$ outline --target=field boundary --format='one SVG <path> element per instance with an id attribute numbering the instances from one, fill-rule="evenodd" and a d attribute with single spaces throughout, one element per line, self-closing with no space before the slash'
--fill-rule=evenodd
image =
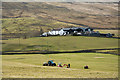
<path id="1" fill-rule="evenodd" d="M 16 52 L 18 51 L 14 52 L 6 52 L 8 51 L 2 52 L 2 55 L 8 55 L 21 54 L 54 54 L 67 53 L 100 53 L 107 54 L 120 55 L 120 54 L 116 54 L 111 52 L 101 52 L 99 51 L 102 50 L 120 50 L 120 48 L 109 48 L 105 49 L 90 49 L 85 50 L 71 51 L 49 51 L 43 52 L 39 51 L 35 51 L 21 52 Z M 99 52 L 97 52 L 98 50 Z"/>

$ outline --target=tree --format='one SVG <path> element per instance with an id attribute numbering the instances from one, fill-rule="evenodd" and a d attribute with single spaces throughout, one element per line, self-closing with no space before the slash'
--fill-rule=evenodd
<path id="1" fill-rule="evenodd" d="M 44 32 L 42 28 L 40 28 L 40 34 L 41 36 Z"/>

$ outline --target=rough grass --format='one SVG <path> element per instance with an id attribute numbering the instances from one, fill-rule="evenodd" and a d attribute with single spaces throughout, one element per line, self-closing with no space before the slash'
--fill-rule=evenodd
<path id="1" fill-rule="evenodd" d="M 3 14 L 3 18 L 6 17 L 14 18 L 18 16 L 21 17 L 35 17 L 40 18 L 42 17 L 48 19 L 54 19 L 69 22 L 73 23 L 80 24 L 80 23 L 86 25 L 96 28 L 116 28 L 118 26 L 117 21 L 118 20 L 116 14 L 117 16 L 118 8 L 118 4 L 113 3 L 107 4 L 109 3 L 71 3 L 73 4 L 69 3 L 40 3 L 36 2 L 38 3 L 31 2 L 33 3 L 17 3 L 18 2 L 11 3 L 7 2 L 9 3 L 3 3 L 3 8 L 2 12 Z"/>
<path id="2" fill-rule="evenodd" d="M 97 53 L 98 54 L 92 53 L 64 53 L 62 54 L 54 54 L 44 55 L 40 54 L 36 55 L 2 55 L 3 67 L 3 77 L 6 78 L 10 78 L 8 77 L 15 78 L 114 78 L 118 77 L 118 56 L 114 55 L 107 54 L 103 54 Z M 62 68 L 54 67 L 44 67 L 42 66 L 43 62 L 47 62 L 45 61 L 49 60 L 53 59 L 54 59 L 57 64 L 59 63 L 66 64 L 70 63 L 71 64 L 71 68 L 67 69 L 66 67 Z M 84 65 L 88 65 L 90 69 L 87 70 L 83 69 L 83 66 L 86 66 Z"/>
<path id="3" fill-rule="evenodd" d="M 19 33 L 17 32 L 21 33 L 19 32 L 24 33 L 26 33 L 30 31 L 35 31 L 33 30 L 38 31 L 39 31 L 42 27 L 44 31 L 49 31 L 47 29 L 59 28 L 65 26 L 63 27 L 67 26 L 67 27 L 71 26 L 71 24 L 57 21 L 49 19 L 41 18 L 37 19 L 39 18 L 29 18 L 31 17 L 27 18 L 23 17 L 24 18 L 6 18 L 2 19 L 2 30 L 3 34 L 8 33 Z M 20 30 L 22 31 L 19 31 Z"/>
<path id="4" fill-rule="evenodd" d="M 4 52 L 5 51 L 25 51 L 34 50 L 38 50 L 45 51 L 43 50 L 56 51 L 71 51 L 80 50 L 93 49 L 97 49 L 112 48 L 118 48 L 118 39 L 107 38 L 93 37 L 76 36 L 75 36 L 57 36 L 53 37 L 36 37 L 25 39 L 15 39 L 3 40 L 2 42 L 4 43 L 2 48 Z"/>

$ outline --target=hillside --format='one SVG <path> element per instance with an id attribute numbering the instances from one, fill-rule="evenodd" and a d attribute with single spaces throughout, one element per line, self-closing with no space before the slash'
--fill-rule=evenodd
<path id="1" fill-rule="evenodd" d="M 66 3 L 57 3 L 53 2 L 49 3 L 47 2 L 42 3 L 36 2 L 38 3 L 30 2 L 29 3 L 23 2 L 11 2 L 5 3 L 4 1 L 3 5 L 2 10 L 3 8 L 3 18 L 16 18 L 27 17 L 42 18 L 40 17 L 50 20 L 55 20 L 61 22 L 73 24 L 77 25 L 88 26 L 95 28 L 117 28 L 118 24 L 117 26 L 118 4 L 116 3 L 70 3 L 72 2 Z"/>
<path id="2" fill-rule="evenodd" d="M 113 29 L 117 29 L 118 25 L 118 13 L 117 15 L 118 9 L 118 4 L 116 3 L 76 3 L 66 2 L 62 3 L 52 2 L 51 3 L 45 2 L 28 2 L 30 3 L 24 2 L 3 2 L 2 7 L 2 18 L 3 16 L 2 23 L 2 29 L 3 39 L 13 38 L 17 37 L 22 37 L 27 38 L 25 37 L 39 36 L 41 32 L 40 31 L 42 30 L 44 32 L 52 30 L 54 28 L 73 27 L 90 27 L 95 29 L 99 29 L 103 30 L 101 32 L 109 33 L 109 32 L 111 33 L 111 31 L 109 29 L 115 30 L 112 32 L 113 33 L 117 36 L 118 36 L 118 31 Z M 110 31 L 103 31 L 104 29 L 108 30 Z"/>

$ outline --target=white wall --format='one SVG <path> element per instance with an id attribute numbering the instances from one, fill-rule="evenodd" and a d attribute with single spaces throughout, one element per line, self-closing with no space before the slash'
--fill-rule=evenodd
<path id="1" fill-rule="evenodd" d="M 64 35 L 65 33 L 66 32 L 61 29 L 60 31 L 49 31 L 48 34 L 51 35 Z"/>

